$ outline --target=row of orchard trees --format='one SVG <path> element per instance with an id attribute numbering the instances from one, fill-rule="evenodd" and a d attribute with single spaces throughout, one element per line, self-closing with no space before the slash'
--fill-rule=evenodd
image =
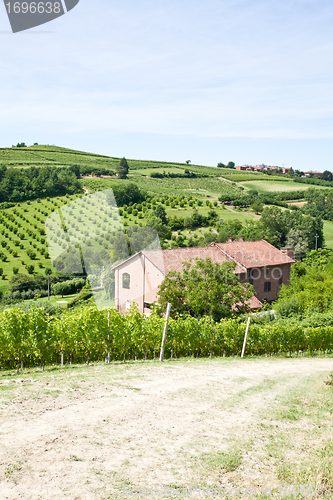
<path id="1" fill-rule="evenodd" d="M 5 369 L 16 367 L 18 371 L 23 365 L 34 366 L 63 362 L 76 363 L 100 360 L 152 359 L 159 355 L 164 319 L 154 314 L 146 318 L 133 308 L 127 315 L 120 315 L 115 309 L 99 310 L 94 307 L 89 307 L 78 311 L 66 313 L 58 319 L 49 316 L 41 309 L 36 308 L 26 311 L 16 308 L 6 310 L 0 314 L 0 368 Z M 176 319 L 170 319 L 165 353 L 166 357 L 194 356 L 199 357 L 237 355 L 241 352 L 245 328 L 245 323 L 237 319 L 221 320 L 218 324 L 209 317 L 198 319 L 191 317 L 180 317 Z M 300 326 L 274 324 L 260 325 L 252 324 L 250 328 L 246 351 L 247 355 L 254 355 L 303 352 L 329 351 L 333 350 L 333 326 L 305 329 Z"/>

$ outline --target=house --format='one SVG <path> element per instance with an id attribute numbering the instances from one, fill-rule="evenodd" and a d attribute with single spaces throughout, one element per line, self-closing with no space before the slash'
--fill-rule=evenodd
<path id="1" fill-rule="evenodd" d="M 312 175 L 316 177 L 320 177 L 322 174 L 322 172 L 316 171 L 309 171 L 305 173 L 305 177 L 307 177 L 312 176 Z"/>
<path id="2" fill-rule="evenodd" d="M 140 313 L 149 314 L 151 304 L 158 301 L 158 288 L 170 270 L 181 271 L 183 263 L 198 258 L 204 259 L 209 258 L 216 263 L 233 262 L 237 263 L 233 273 L 238 274 L 240 283 L 251 283 L 256 291 L 250 302 L 250 308 L 255 309 L 260 308 L 264 300 L 271 302 L 277 299 L 282 284 L 289 284 L 291 266 L 294 262 L 293 257 L 293 249 L 289 247 L 279 250 L 264 240 L 256 241 L 246 241 L 240 239 L 234 241 L 230 240 L 225 243 L 212 243 L 208 246 L 204 247 L 183 248 L 159 250 L 143 250 L 132 256 L 114 268 L 115 276 L 115 306 L 121 312 L 125 312 L 134 302 L 138 304 Z"/>

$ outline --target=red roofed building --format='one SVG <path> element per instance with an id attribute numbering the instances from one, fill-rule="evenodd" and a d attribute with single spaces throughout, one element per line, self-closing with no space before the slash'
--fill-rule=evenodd
<path id="1" fill-rule="evenodd" d="M 305 176 L 308 177 L 311 175 L 315 176 L 316 177 L 320 177 L 322 174 L 322 172 L 316 171 L 309 171 L 305 173 Z"/>
<path id="2" fill-rule="evenodd" d="M 292 247 L 279 250 L 264 240 L 251 242 L 240 239 L 223 243 L 212 243 L 206 247 L 199 247 L 157 250 L 143 250 L 132 256 L 114 268 L 115 274 L 115 306 L 119 311 L 124 312 L 136 301 L 141 313 L 149 314 L 150 304 L 158 301 L 158 288 L 170 270 L 181 272 L 183 263 L 199 258 L 204 259 L 209 258 L 215 263 L 236 262 L 234 273 L 238 275 L 241 283 L 251 283 L 255 290 L 255 295 L 250 301 L 250 307 L 257 310 L 264 300 L 271 301 L 276 300 L 282 284 L 289 284 L 291 266 L 294 262 Z"/>

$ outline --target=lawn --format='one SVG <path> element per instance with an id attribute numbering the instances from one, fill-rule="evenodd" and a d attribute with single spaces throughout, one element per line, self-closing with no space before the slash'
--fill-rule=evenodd
<path id="1" fill-rule="evenodd" d="M 262 193 L 267 192 L 273 192 L 277 193 L 280 192 L 297 191 L 306 190 L 310 188 L 321 189 L 327 189 L 327 187 L 320 186 L 308 184 L 304 184 L 298 183 L 291 181 L 263 181 L 257 180 L 259 181 L 243 182 L 242 183 L 244 186 Z"/>
<path id="2" fill-rule="evenodd" d="M 324 221 L 324 235 L 326 247 L 329 248 L 333 249 L 333 222 L 331 221 Z"/>
<path id="3" fill-rule="evenodd" d="M 234 358 L 166 360 L 163 364 L 156 361 L 84 365 L 55 366 L 44 369 L 27 369 L 17 376 L 10 372 L 0 372 L 0 417 L 2 423 L 0 437 L 0 498 L 35 500 L 81 499 L 98 500 L 118 500 L 126 498 L 162 498 L 160 493 L 164 491 L 164 498 L 199 498 L 194 492 L 201 488 L 200 498 L 219 498 L 296 498 L 302 484 L 301 498 L 328 497 L 333 484 L 332 473 L 332 458 L 333 450 L 332 425 L 333 387 L 324 383 L 332 369 L 332 357 L 301 358 Z M 290 486 L 295 484 L 292 496 Z"/>

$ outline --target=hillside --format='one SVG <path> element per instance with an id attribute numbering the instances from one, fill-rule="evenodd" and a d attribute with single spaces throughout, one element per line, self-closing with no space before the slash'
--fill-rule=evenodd
<path id="1" fill-rule="evenodd" d="M 224 224 L 234 222 L 246 224 L 261 219 L 248 206 L 248 196 L 256 197 L 257 192 L 265 203 L 279 205 L 288 209 L 287 201 L 304 199 L 305 191 L 311 187 L 322 189 L 324 187 L 297 183 L 290 179 L 249 172 L 239 172 L 234 170 L 191 164 L 128 159 L 129 169 L 128 181 L 117 179 L 116 169 L 121 159 L 48 145 L 35 145 L 21 148 L 16 147 L 0 149 L 0 171 L 12 172 L 1 193 L 6 203 L 2 203 L 0 215 L 0 271 L 2 278 L 0 289 L 5 290 L 8 286 L 8 280 L 16 273 L 45 274 L 46 269 L 51 267 L 46 238 L 44 233 L 46 218 L 55 210 L 79 197 L 110 188 L 119 189 L 126 193 L 129 189 L 129 182 L 133 182 L 150 197 L 150 202 L 135 204 L 130 209 L 129 202 L 119 203 L 125 207 L 120 213 L 124 227 L 129 226 L 145 226 L 159 203 L 163 206 L 169 219 L 173 220 L 172 232 L 168 237 L 169 243 L 174 246 L 183 246 L 199 244 L 214 240 L 218 234 L 217 223 Z M 69 168 L 76 185 L 66 192 L 66 184 L 53 195 L 46 196 L 43 182 L 37 191 L 24 191 L 18 186 L 15 196 L 6 200 L 7 187 L 16 181 L 15 168 L 22 172 L 35 172 L 41 167 L 52 167 L 55 172 L 66 173 Z M 195 208 L 198 212 L 199 219 L 207 221 L 197 227 L 176 224 L 190 218 Z M 327 246 L 333 248 L 333 222 L 325 222 L 324 231 Z M 215 220 L 209 218 L 209 210 L 215 210 Z M 238 207 L 233 207 L 236 203 L 238 198 Z"/>

